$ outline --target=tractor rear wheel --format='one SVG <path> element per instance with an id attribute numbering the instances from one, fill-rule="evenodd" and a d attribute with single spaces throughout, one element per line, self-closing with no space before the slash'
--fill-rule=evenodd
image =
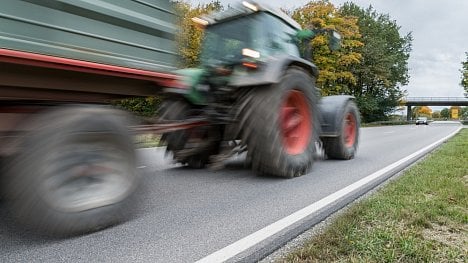
<path id="1" fill-rule="evenodd" d="M 274 175 L 289 178 L 300 176 L 308 172 L 312 165 L 317 135 L 317 91 L 313 85 L 314 81 L 306 72 L 299 68 L 290 68 L 279 83 L 269 87 L 254 87 L 242 99 L 239 119 L 243 142 L 246 143 L 252 163 L 252 168 L 261 174 Z"/>
<path id="2" fill-rule="evenodd" d="M 356 105 L 353 101 L 348 101 L 344 108 L 338 114 L 337 118 L 339 118 L 338 123 L 338 136 L 330 138 L 324 138 L 323 143 L 324 149 L 327 156 L 332 159 L 337 159 L 346 160 L 354 158 L 358 146 L 359 134 L 360 121 L 358 109 Z"/>

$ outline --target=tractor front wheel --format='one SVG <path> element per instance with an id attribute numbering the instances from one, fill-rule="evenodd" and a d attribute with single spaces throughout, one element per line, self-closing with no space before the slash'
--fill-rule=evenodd
<path id="1" fill-rule="evenodd" d="M 204 168 L 209 162 L 211 156 L 216 154 L 219 152 L 220 140 L 220 131 L 218 126 L 205 126 L 166 133 L 163 134 L 161 141 L 167 145 L 166 151 L 172 154 L 174 160 L 179 163 L 188 165 L 188 167 L 197 169 Z M 182 100 L 168 100 L 163 103 L 160 110 L 160 118 L 164 120 L 179 121 L 184 121 L 193 115 L 191 106 L 189 103 Z"/>

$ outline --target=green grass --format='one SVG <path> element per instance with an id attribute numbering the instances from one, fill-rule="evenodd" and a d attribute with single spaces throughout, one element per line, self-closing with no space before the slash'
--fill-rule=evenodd
<path id="1" fill-rule="evenodd" d="M 468 262 L 468 129 L 462 129 L 462 131 L 437 150 L 420 162 L 406 171 L 404 175 L 391 182 L 372 196 L 354 205 L 341 216 L 336 219 L 328 228 L 308 242 L 301 248 L 278 262 Z"/>
<path id="2" fill-rule="evenodd" d="M 413 125 L 415 124 L 414 120 L 413 122 L 409 121 L 378 121 L 380 122 L 362 123 L 361 126 L 364 127 L 370 127 L 387 126 L 404 125 Z"/>
<path id="3" fill-rule="evenodd" d="M 156 147 L 160 146 L 160 135 L 148 134 L 140 134 L 142 135 L 137 135 L 135 138 L 135 144 L 137 148 L 145 148 Z"/>

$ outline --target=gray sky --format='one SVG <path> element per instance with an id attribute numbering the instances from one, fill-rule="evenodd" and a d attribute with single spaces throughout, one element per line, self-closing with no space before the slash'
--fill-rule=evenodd
<path id="1" fill-rule="evenodd" d="M 457 97 L 463 97 L 463 88 L 459 85 L 461 78 L 461 62 L 466 58 L 465 54 L 468 50 L 468 0 L 351 0 L 356 4 L 365 8 L 372 5 L 377 12 L 387 14 L 401 26 L 400 33 L 405 34 L 412 31 L 413 39 L 413 49 L 409 60 L 410 76 L 409 84 L 402 88 L 408 91 L 408 96 Z M 310 1 L 304 0 L 292 0 L 288 1 L 276 0 L 268 0 L 267 3 L 272 6 L 290 8 L 299 7 Z M 238 0 L 220 0 L 223 5 L 240 1 Z M 331 0 L 337 7 L 347 0 Z M 206 3 L 210 0 L 191 0 L 192 3 Z M 261 2 L 266 0 L 258 0 Z"/>

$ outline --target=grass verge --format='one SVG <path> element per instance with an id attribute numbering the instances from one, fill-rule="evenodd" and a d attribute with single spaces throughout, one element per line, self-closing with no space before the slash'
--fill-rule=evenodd
<path id="1" fill-rule="evenodd" d="M 375 194 L 353 206 L 320 234 L 316 236 L 302 247 L 278 262 L 468 262 L 468 129 L 462 129 L 460 133 L 425 159 L 409 169 L 405 174 L 390 183 Z"/>
<path id="2" fill-rule="evenodd" d="M 388 126 L 405 125 L 415 125 L 415 122 L 407 121 L 378 121 L 380 122 L 363 123 L 362 122 L 361 127 L 371 127 Z"/>
<path id="3" fill-rule="evenodd" d="M 140 134 L 142 135 L 137 135 L 135 138 L 135 144 L 136 148 L 145 148 L 156 147 L 160 146 L 160 135 L 148 134 Z"/>

